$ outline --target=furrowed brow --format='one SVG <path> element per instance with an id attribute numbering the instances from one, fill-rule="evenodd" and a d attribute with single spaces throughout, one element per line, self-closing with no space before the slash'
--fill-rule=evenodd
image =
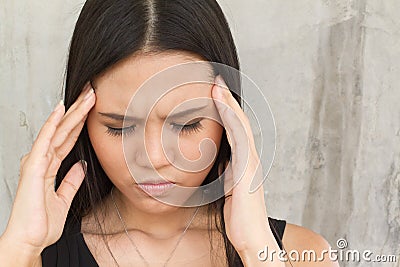
<path id="1" fill-rule="evenodd" d="M 112 113 L 108 113 L 98 112 L 100 115 L 111 119 L 117 121 L 121 122 L 126 121 L 142 121 L 143 119 L 135 117 L 136 116 L 127 116 L 120 114 Z M 181 118 L 192 114 L 205 109 L 209 105 L 203 105 L 205 106 L 196 107 L 192 108 L 182 111 L 169 115 L 168 118 L 171 119 Z"/>

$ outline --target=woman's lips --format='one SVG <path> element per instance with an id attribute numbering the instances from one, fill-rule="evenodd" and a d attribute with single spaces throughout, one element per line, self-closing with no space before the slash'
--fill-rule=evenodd
<path id="1" fill-rule="evenodd" d="M 169 190 L 175 186 L 175 184 L 171 182 L 158 182 L 156 183 L 138 183 L 137 185 L 144 191 L 153 196 L 159 196 L 164 194 Z"/>

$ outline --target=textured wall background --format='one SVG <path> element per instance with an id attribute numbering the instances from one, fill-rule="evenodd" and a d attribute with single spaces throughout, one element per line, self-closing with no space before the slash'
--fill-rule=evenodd
<path id="1" fill-rule="evenodd" d="M 277 126 L 277 148 L 275 160 L 267 182 L 267 204 L 269 215 L 302 225 L 322 234 L 335 249 L 337 238 L 347 238 L 348 249 L 371 250 L 375 254 L 398 255 L 397 263 L 342 262 L 340 266 L 400 266 L 400 79 L 400 1 L 347 0 L 253 0 L 249 4 L 239 0 L 220 0 L 221 4 L 230 22 L 238 47 L 243 71 L 261 87 L 271 106 Z M 32 143 L 45 119 L 60 99 L 67 51 L 74 24 L 82 6 L 82 1 L 22 1 L 0 0 L 0 121 L 1 125 L 0 138 L 0 233 L 4 230 L 16 190 L 20 157 L 29 151 Z"/>

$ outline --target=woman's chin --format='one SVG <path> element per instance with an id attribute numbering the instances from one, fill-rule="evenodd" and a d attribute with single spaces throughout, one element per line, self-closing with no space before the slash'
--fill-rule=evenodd
<path id="1" fill-rule="evenodd" d="M 137 209 L 147 213 L 153 213 L 153 214 L 166 212 L 170 212 L 178 209 L 181 207 L 188 207 L 187 202 L 194 195 L 193 193 L 197 191 L 198 187 L 193 187 L 193 190 L 188 190 L 188 187 L 184 188 L 177 186 L 163 190 L 157 188 L 153 188 L 144 186 L 140 186 L 137 184 L 130 184 L 128 185 L 118 185 L 118 187 L 122 189 L 120 193 L 122 193 L 124 197 L 125 205 L 133 206 Z"/>

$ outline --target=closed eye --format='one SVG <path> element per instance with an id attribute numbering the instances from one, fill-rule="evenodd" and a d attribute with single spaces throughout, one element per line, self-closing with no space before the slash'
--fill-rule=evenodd
<path id="1" fill-rule="evenodd" d="M 183 125 L 175 124 L 173 124 L 174 129 L 185 134 L 191 134 L 197 132 L 198 132 L 203 129 L 203 125 L 199 122 L 202 120 L 195 122 L 195 123 Z"/>
<path id="2" fill-rule="evenodd" d="M 122 134 L 127 135 L 132 134 L 135 130 L 136 125 L 133 125 L 133 126 L 122 128 L 115 128 L 107 126 L 107 129 L 106 133 L 112 136 L 121 136 Z"/>
<path id="3" fill-rule="evenodd" d="M 198 121 L 194 123 L 182 125 L 173 123 L 171 123 L 173 129 L 176 131 L 187 135 L 198 132 L 204 128 L 202 124 L 201 125 L 201 120 Z M 133 125 L 128 127 L 122 128 L 116 128 L 107 126 L 107 130 L 106 133 L 112 136 L 121 136 L 122 134 L 127 135 L 133 134 L 135 131 L 136 125 Z"/>

